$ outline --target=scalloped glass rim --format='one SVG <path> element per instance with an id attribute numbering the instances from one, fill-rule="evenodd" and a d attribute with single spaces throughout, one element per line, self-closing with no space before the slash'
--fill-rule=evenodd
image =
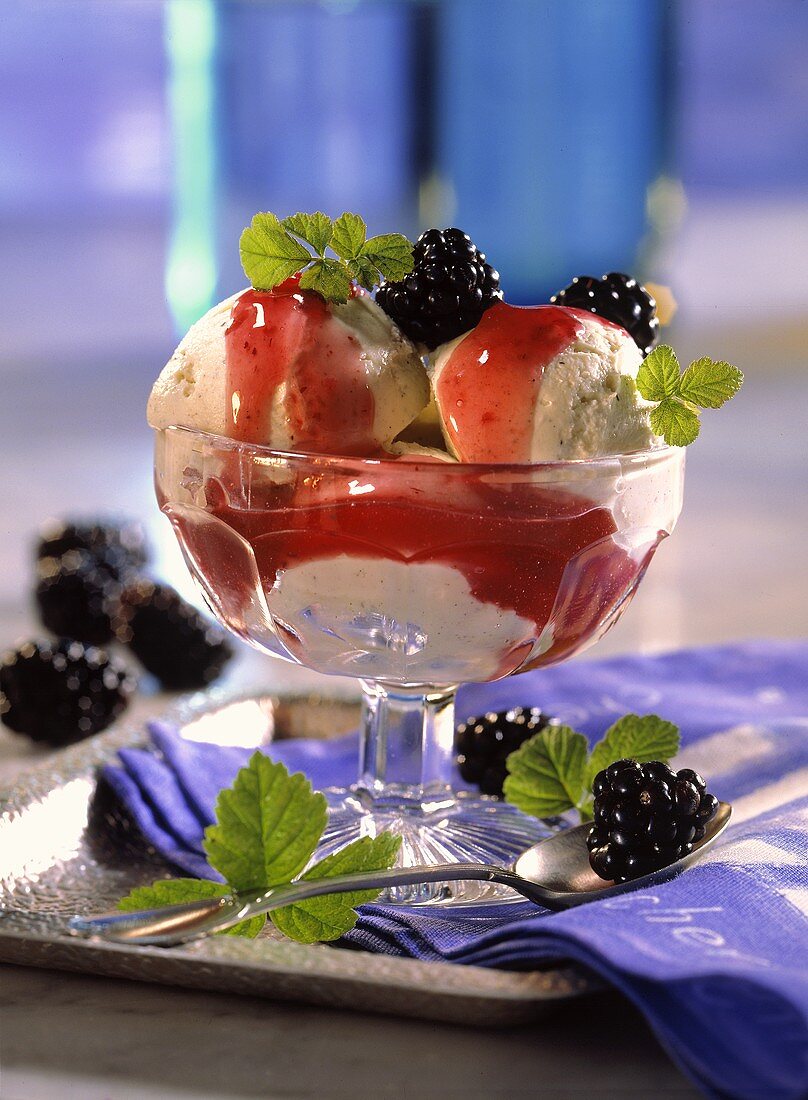
<path id="1" fill-rule="evenodd" d="M 186 435 L 206 440 L 217 449 L 225 449 L 259 457 L 285 461 L 305 462 L 315 465 L 321 464 L 333 468 L 337 466 L 349 469 L 392 468 L 404 465 L 410 470 L 417 468 L 434 470 L 438 465 L 449 476 L 457 476 L 461 473 L 481 475 L 494 472 L 520 474 L 538 470 L 580 472 L 590 473 L 600 467 L 607 471 L 616 461 L 622 466 L 646 467 L 649 462 L 660 462 L 679 453 L 683 458 L 685 449 L 665 444 L 639 451 L 611 454 L 595 458 L 559 460 L 533 463 L 482 463 L 440 462 L 409 457 L 403 462 L 401 458 L 378 459 L 320 453 L 285 451 L 258 444 L 251 443 L 181 425 L 171 425 L 165 428 L 153 428 L 156 434 Z"/>

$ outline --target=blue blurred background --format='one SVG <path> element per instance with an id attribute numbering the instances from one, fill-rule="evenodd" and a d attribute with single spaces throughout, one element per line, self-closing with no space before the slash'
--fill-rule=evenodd
<path id="1" fill-rule="evenodd" d="M 469 231 L 500 272 L 507 299 L 541 302 L 577 274 L 622 269 L 671 288 L 680 306 L 668 336 L 684 359 L 705 353 L 732 360 L 747 372 L 747 384 L 728 410 L 705 417 L 705 430 L 690 454 L 686 514 L 626 622 L 602 645 L 657 647 L 757 633 L 808 633 L 808 604 L 804 594 L 808 379 L 808 2 L 801 0 L 55 0 L 0 0 L 0 612 L 19 623 L 29 561 L 25 533 L 47 513 L 120 509 L 158 521 L 150 483 L 150 435 L 143 416 L 149 387 L 183 330 L 213 302 L 244 285 L 236 248 L 239 232 L 256 210 L 356 210 L 376 233 L 457 224 Z M 175 557 L 171 580 L 188 584 Z M 165 530 L 161 553 L 177 553 Z"/>
<path id="2" fill-rule="evenodd" d="M 805 301 L 808 279 L 795 251 L 808 206 L 808 5 L 800 0 L 610 0 L 330 0 L 222 0 L 4 0 L 0 17 L 0 242 L 3 257 L 2 364 L 110 357 L 154 369 L 176 335 L 216 299 L 240 286 L 237 234 L 256 209 L 359 211 L 375 232 L 459 223 L 485 248 L 513 302 L 541 301 L 578 273 L 624 268 L 673 285 L 687 321 L 696 325 L 727 306 L 740 321 L 747 306 L 762 303 L 785 312 Z M 48 316 L 32 306 L 45 287 Z"/>

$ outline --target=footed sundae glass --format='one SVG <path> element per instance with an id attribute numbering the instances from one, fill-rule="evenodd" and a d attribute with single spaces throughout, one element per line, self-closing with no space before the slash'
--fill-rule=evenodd
<path id="1" fill-rule="evenodd" d="M 458 684 L 493 680 L 562 661 L 591 645 L 617 621 L 632 597 L 660 541 L 673 530 L 683 500 L 684 450 L 667 447 L 605 458 L 526 465 L 449 463 L 419 458 L 374 460 L 281 452 L 186 428 L 172 427 L 156 433 L 156 487 L 161 508 L 170 519 L 188 565 L 212 610 L 226 627 L 258 649 L 327 674 L 359 678 L 364 696 L 357 781 L 348 789 L 328 789 L 330 814 L 319 857 L 363 835 L 390 829 L 403 837 L 400 860 L 405 865 L 469 860 L 505 864 L 556 826 L 524 815 L 505 802 L 453 788 L 454 697 Z M 449 883 L 396 889 L 385 900 L 400 903 L 476 903 L 502 899 L 503 888 L 481 883 Z"/>

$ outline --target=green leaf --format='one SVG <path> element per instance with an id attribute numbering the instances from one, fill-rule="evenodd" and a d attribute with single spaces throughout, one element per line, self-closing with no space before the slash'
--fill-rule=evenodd
<path id="1" fill-rule="evenodd" d="M 352 287 L 349 273 L 344 265 L 339 261 L 326 258 L 314 262 L 302 275 L 300 281 L 300 289 L 308 289 L 316 291 L 327 301 L 340 302 L 346 302 L 350 295 Z"/>
<path id="2" fill-rule="evenodd" d="M 691 363 L 682 376 L 679 388 L 679 397 L 704 409 L 717 409 L 737 393 L 743 382 L 743 373 L 727 362 L 713 360 L 709 357 L 703 357 Z"/>
<path id="3" fill-rule="evenodd" d="M 577 805 L 583 796 L 587 751 L 587 742 L 585 736 L 564 725 L 545 729 L 533 737 L 507 758 L 508 776 L 505 781 L 504 792 L 506 800 L 525 812 L 540 818 L 558 815 Z"/>
<path id="4" fill-rule="evenodd" d="M 591 788 L 592 782 L 599 771 L 619 759 L 632 758 L 641 763 L 656 760 L 669 761 L 679 751 L 680 735 L 676 725 L 653 714 L 643 716 L 627 714 L 612 725 L 601 740 L 594 746 L 587 769 L 587 787 Z"/>
<path id="5" fill-rule="evenodd" d="M 246 766 L 239 771 L 232 786 L 219 794 L 215 809 L 216 823 L 206 829 L 203 847 L 210 863 L 236 891 L 255 888 L 264 888 L 291 882 L 305 867 L 321 836 L 326 824 L 326 800 L 323 794 L 314 792 L 308 779 L 301 773 L 290 774 L 283 765 L 257 751 Z"/>
<path id="6" fill-rule="evenodd" d="M 300 212 L 284 219 L 281 224 L 289 231 L 310 244 L 321 257 L 332 240 L 332 221 L 324 212 L 318 211 L 312 214 L 308 214 Z"/>
<path id="7" fill-rule="evenodd" d="M 333 222 L 333 234 L 331 242 L 331 247 L 342 259 L 348 261 L 356 258 L 365 242 L 367 229 L 364 220 L 356 214 L 345 212 Z"/>
<path id="8" fill-rule="evenodd" d="M 385 234 L 373 237 L 364 244 L 361 250 L 361 255 L 368 259 L 381 273 L 385 279 L 394 281 L 402 278 L 412 270 L 413 262 L 412 245 L 402 234 Z"/>
<path id="9" fill-rule="evenodd" d="M 243 231 L 240 240 L 240 254 L 242 266 L 253 287 L 259 289 L 270 290 L 307 265 L 312 259 L 310 252 L 298 241 L 287 232 L 274 214 L 266 212 L 255 214 L 250 226 Z"/>
<path id="10" fill-rule="evenodd" d="M 662 436 L 668 445 L 683 447 L 689 445 L 697 438 L 700 428 L 699 417 L 695 410 L 676 397 L 663 399 L 659 405 L 650 410 L 650 422 L 654 434 Z"/>
<path id="11" fill-rule="evenodd" d="M 644 399 L 650 401 L 661 401 L 668 397 L 674 396 L 679 392 L 680 370 L 678 359 L 673 349 L 666 345 L 660 345 L 645 358 L 638 371 L 636 380 L 637 388 Z"/>
<path id="12" fill-rule="evenodd" d="M 368 290 L 372 290 L 379 280 L 379 274 L 375 266 L 365 257 L 359 256 L 358 258 L 348 261 L 347 265 L 350 275 L 363 287 Z"/>
<path id="13" fill-rule="evenodd" d="M 359 905 L 376 900 L 379 890 L 363 890 L 308 899 L 280 909 L 270 914 L 272 921 L 283 934 L 301 943 L 310 943 L 335 940 L 351 929 L 356 923 L 357 915 L 354 910 Z M 303 880 L 328 878 L 344 874 L 385 869 L 393 866 L 401 843 L 401 838 L 390 833 L 382 833 L 375 838 L 363 837 L 316 863 L 302 876 Z"/>
<path id="14" fill-rule="evenodd" d="M 176 878 L 156 881 L 150 885 L 136 888 L 118 902 L 118 909 L 126 913 L 218 897 L 225 897 L 231 892 L 229 887 L 222 883 L 199 879 Z M 253 938 L 258 935 L 264 926 L 266 918 L 263 914 L 241 922 L 216 934 L 238 935 Z"/>

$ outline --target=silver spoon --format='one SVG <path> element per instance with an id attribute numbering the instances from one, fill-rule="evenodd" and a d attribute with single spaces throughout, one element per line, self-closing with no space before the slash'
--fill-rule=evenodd
<path id="1" fill-rule="evenodd" d="M 72 918 L 71 927 L 76 932 L 98 936 L 112 942 L 141 945 L 172 946 L 224 930 L 240 922 L 302 900 L 328 894 L 436 882 L 478 880 L 506 885 L 547 910 L 560 910 L 666 881 L 694 860 L 724 832 L 731 815 L 731 804 L 721 802 L 703 837 L 687 855 L 667 867 L 622 884 L 611 884 L 597 877 L 590 867 L 585 841 L 590 825 L 581 825 L 557 833 L 529 848 L 515 861 L 514 869 L 471 863 L 438 864 L 352 874 L 325 879 L 297 882 L 264 890 L 244 891 L 236 894 L 151 910 Z"/>

